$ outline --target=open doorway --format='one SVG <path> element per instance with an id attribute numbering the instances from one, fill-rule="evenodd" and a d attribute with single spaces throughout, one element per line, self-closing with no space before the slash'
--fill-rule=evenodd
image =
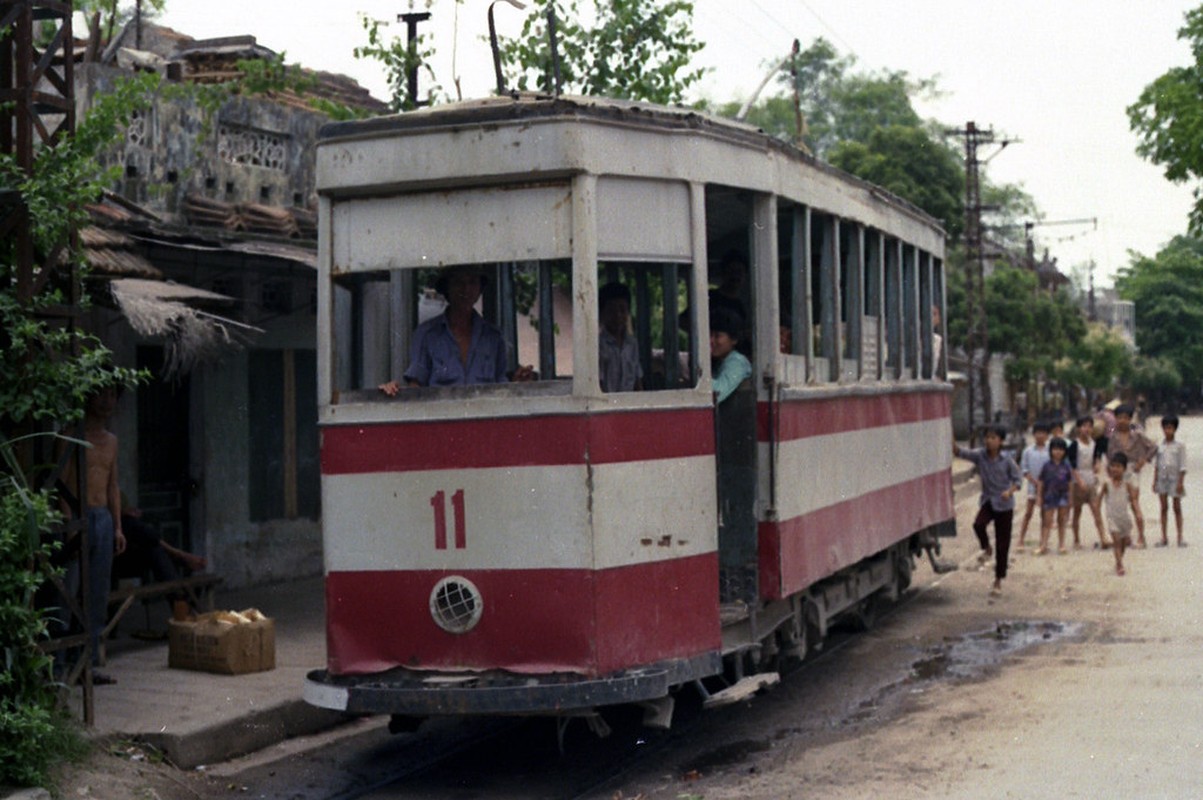
<path id="1" fill-rule="evenodd" d="M 139 346 L 136 355 L 137 367 L 150 371 L 152 378 L 137 389 L 138 482 L 135 495 L 127 499 L 142 510 L 144 522 L 157 530 L 164 541 L 187 552 L 192 552 L 191 530 L 189 509 L 193 485 L 189 470 L 190 440 L 189 434 L 190 392 L 189 378 L 185 376 L 163 377 L 164 351 L 158 346 Z"/>

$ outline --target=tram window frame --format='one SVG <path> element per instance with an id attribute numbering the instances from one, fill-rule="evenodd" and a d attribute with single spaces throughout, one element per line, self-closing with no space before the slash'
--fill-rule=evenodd
<path id="1" fill-rule="evenodd" d="M 885 320 L 884 325 L 886 336 L 884 373 L 890 380 L 899 380 L 902 375 L 902 357 L 903 349 L 901 343 L 903 333 L 902 312 L 902 279 L 901 260 L 903 244 L 901 240 L 891 237 L 886 237 L 883 247 L 884 291 Z"/>
<path id="2" fill-rule="evenodd" d="M 863 293 L 864 251 L 863 227 L 855 222 L 844 222 L 840 227 L 839 296 L 841 312 L 841 328 L 840 341 L 841 351 L 840 380 L 858 381 L 862 374 L 863 336 L 863 315 L 861 311 Z"/>
<path id="3" fill-rule="evenodd" d="M 691 263 L 672 261 L 647 261 L 616 258 L 608 258 L 597 261 L 597 284 L 599 289 L 610 282 L 620 282 L 631 291 L 631 322 L 643 373 L 642 391 L 663 391 L 696 387 L 700 378 L 700 369 L 689 309 L 693 288 L 694 272 Z M 658 348 L 663 372 L 663 385 L 654 379 L 657 374 L 655 353 Z M 669 296 L 662 287 L 675 277 L 676 291 Z M 598 310 L 598 336 L 600 341 L 602 326 L 600 304 Z M 609 391 L 606 395 L 627 394 L 619 391 Z M 669 337 L 664 334 L 671 330 L 676 335 Z M 600 362 L 598 373 L 600 391 Z"/>
<path id="4" fill-rule="evenodd" d="M 932 330 L 933 359 L 931 375 L 932 380 L 943 381 L 947 379 L 946 361 L 947 357 L 947 310 L 945 261 L 932 254 L 931 259 L 931 309 L 939 312 L 939 321 L 932 320 Z M 941 347 L 935 347 L 938 338 Z"/>
<path id="5" fill-rule="evenodd" d="M 556 288 L 561 287 L 570 304 L 573 288 L 572 262 L 568 258 L 455 265 L 438 268 L 412 267 L 353 272 L 332 277 L 332 309 L 331 375 L 336 395 L 351 400 L 386 399 L 375 387 L 392 379 L 405 387 L 399 396 L 405 399 L 435 399 L 493 392 L 514 382 L 414 387 L 405 386 L 403 376 L 411 361 L 413 335 L 420 323 L 443 312 L 441 308 L 420 312 L 423 301 L 446 304 L 435 288 L 439 276 L 459 267 L 479 269 L 486 278 L 476 309 L 484 319 L 500 329 L 506 344 L 506 374 L 511 377 L 519 365 L 520 348 L 531 341 L 531 334 L 518 327 L 524 317 L 530 321 L 536 350 L 538 381 L 521 385 L 529 390 L 564 394 L 572 390 L 572 327 L 557 315 L 555 300 Z M 546 329 L 537 323 L 550 312 L 554 324 Z M 568 364 L 557 363 L 557 346 L 568 359 Z M 534 280 L 517 280 L 518 276 L 534 272 Z"/>
<path id="6" fill-rule="evenodd" d="M 817 383 L 837 382 L 841 369 L 841 353 L 838 318 L 840 305 L 839 290 L 839 259 L 840 219 L 835 215 L 812 210 L 810 217 L 811 273 L 811 306 L 812 336 L 814 340 L 812 380 Z"/>
<path id="7" fill-rule="evenodd" d="M 778 345 L 778 355 L 785 357 L 786 369 L 782 377 L 788 383 L 809 383 L 807 368 L 813 359 L 812 344 L 812 323 L 810 283 L 811 278 L 810 259 L 810 208 L 783 198 L 777 198 L 777 229 L 778 311 L 779 343 L 782 337 L 780 328 L 789 327 L 789 345 L 784 350 Z"/>
<path id="8" fill-rule="evenodd" d="M 919 249 L 913 245 L 904 243 L 902 253 L 902 293 L 903 353 L 902 378 L 906 380 L 913 380 L 921 377 L 919 358 L 919 329 L 920 321 L 918 273 Z"/>
<path id="9" fill-rule="evenodd" d="M 863 299 L 862 312 L 865 322 L 862 326 L 862 380 L 881 380 L 885 378 L 885 351 L 883 347 L 885 340 L 885 237 L 882 232 L 865 228 L 862 234 L 864 245 L 864 257 L 862 266 L 863 282 Z"/>

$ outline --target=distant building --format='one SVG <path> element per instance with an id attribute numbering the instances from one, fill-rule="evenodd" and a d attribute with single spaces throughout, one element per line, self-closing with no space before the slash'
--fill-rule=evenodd
<path id="1" fill-rule="evenodd" d="M 1121 300 L 1113 288 L 1094 289 L 1094 315 L 1097 320 L 1107 325 L 1122 337 L 1133 350 L 1136 346 L 1135 341 L 1136 307 L 1132 301 Z"/>

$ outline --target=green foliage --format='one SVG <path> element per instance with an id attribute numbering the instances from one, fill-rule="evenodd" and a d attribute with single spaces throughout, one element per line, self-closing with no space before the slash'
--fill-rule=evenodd
<path id="1" fill-rule="evenodd" d="M 307 73 L 297 64 L 289 65 L 285 63 L 286 54 L 282 52 L 270 58 L 239 59 L 236 65 L 242 77 L 230 84 L 215 84 L 225 90 L 222 102 L 233 94 L 270 97 L 276 94 L 289 93 L 302 97 L 311 108 L 336 120 L 356 119 L 366 117 L 368 112 L 326 99 L 309 95 L 319 86 L 317 78 Z"/>
<path id="2" fill-rule="evenodd" d="M 957 155 L 945 143 L 932 137 L 921 127 L 892 124 L 871 129 L 864 141 L 847 139 L 835 145 L 830 152 L 830 161 L 833 165 L 876 184 L 913 203 L 941 221 L 951 237 L 958 238 L 963 227 L 963 168 Z"/>
<path id="3" fill-rule="evenodd" d="M 0 646 L 4 667 L 0 674 L 0 785 L 33 786 L 44 782 L 49 765 L 62 755 L 78 748 L 77 735 L 57 703 L 57 690 L 53 680 L 52 659 L 38 649 L 37 642 L 47 637 L 47 612 L 34 606 L 34 594 L 49 576 L 47 564 L 52 549 L 43 537 L 58 518 L 48 493 L 31 491 L 17 469 L 10 442 L 0 440 Z"/>
<path id="4" fill-rule="evenodd" d="M 1080 386 L 1088 390 L 1099 392 L 1112 389 L 1118 380 L 1131 369 L 1132 355 L 1125 340 L 1109 327 L 1098 323 L 1088 325 L 1086 333 L 1081 339 L 1070 347 L 1064 356 L 1056 361 L 1055 374 L 1063 384 Z"/>
<path id="5" fill-rule="evenodd" d="M 119 29 L 134 18 L 136 6 L 133 2 L 122 4 L 120 0 L 75 0 L 74 11 L 89 20 L 93 14 L 99 14 L 100 19 L 102 44 L 107 44 Z M 155 17 L 165 8 L 166 0 L 142 0 L 142 14 L 144 20 Z"/>
<path id="6" fill-rule="evenodd" d="M 416 68 L 426 71 L 433 83 L 435 77 L 429 63 L 434 51 L 428 40 L 428 35 L 420 33 L 411 43 L 395 36 L 386 41 L 381 29 L 386 23 L 361 13 L 361 22 L 369 40 L 366 45 L 354 48 L 353 53 L 357 59 L 370 59 L 378 61 L 384 67 L 392 96 L 389 104 L 394 111 L 411 110 L 415 107 L 408 95 L 407 83 L 409 71 Z M 444 97 L 440 86 L 436 83 L 428 91 L 427 101 L 433 103 Z"/>
<path id="7" fill-rule="evenodd" d="M 1058 359 L 1078 345 L 1086 334 L 1086 324 L 1078 309 L 1063 292 L 1049 293 L 1039 290 L 1037 276 L 1031 271 L 1000 264 L 986 280 L 985 310 L 988 321 L 988 337 L 991 351 L 1011 354 L 1006 369 L 1008 381 L 1026 383 L 1041 377 L 1053 377 Z"/>
<path id="8" fill-rule="evenodd" d="M 58 326 L 39 313 L 66 300 L 62 284 L 50 281 L 43 292 L 29 299 L 16 296 L 15 256 L 10 238 L 0 261 L 0 379 L 0 433 L 43 422 L 69 423 L 82 417 L 83 398 L 100 387 L 136 382 L 139 373 L 112 366 L 110 355 L 94 336 Z M 141 76 L 118 85 L 113 92 L 100 96 L 73 136 L 39 153 L 31 175 L 22 173 L 11 154 L 0 154 L 0 180 L 18 191 L 30 212 L 36 250 L 44 259 L 56 244 L 68 241 L 68 232 L 87 223 L 86 203 L 94 202 L 114 178 L 112 171 L 102 168 L 95 158 L 118 136 L 133 110 L 147 104 L 157 76 Z M 74 253 L 68 257 L 78 260 L 80 254 Z"/>
<path id="9" fill-rule="evenodd" d="M 943 132 L 947 126 L 921 119 L 913 103 L 939 93 L 935 79 L 917 79 L 902 71 L 858 72 L 854 57 L 840 55 L 831 43 L 820 37 L 783 66 L 779 81 L 784 93 L 763 99 L 749 109 L 746 121 L 785 141 L 796 142 L 798 133 L 793 98 L 796 90 L 804 123 L 802 142 L 816 156 L 844 170 L 886 188 L 941 221 L 954 246 L 963 232 L 965 179 L 961 148 Z M 1007 246 L 1023 247 L 1022 228 L 1016 221 L 1035 217 L 1035 201 L 1018 186 L 993 184 L 982 178 L 982 205 L 994 207 L 982 224 L 1004 232 L 990 235 Z M 733 102 L 720 105 L 714 111 L 723 116 L 735 116 L 742 104 Z M 952 345 L 959 342 L 957 317 L 950 313 L 949 320 Z M 1007 239 L 1006 230 L 1018 231 L 1018 238 Z"/>
<path id="10" fill-rule="evenodd" d="M 1137 154 L 1164 167 L 1165 178 L 1176 183 L 1203 180 L 1203 6 L 1186 12 L 1184 26 L 1178 30 L 1178 38 L 1189 42 L 1194 62 L 1188 66 L 1172 68 L 1145 87 L 1136 102 L 1127 108 L 1130 127 L 1138 136 Z M 1194 190 L 1196 201 L 1190 215 L 1191 233 L 1203 233 L 1203 185 Z"/>
<path id="11" fill-rule="evenodd" d="M 520 90 L 553 91 L 553 71 L 547 29 L 547 7 L 555 6 L 562 86 L 569 93 L 671 104 L 680 104 L 688 88 L 704 77 L 704 69 L 690 69 L 691 59 L 704 45 L 694 38 L 691 23 L 694 3 L 684 0 L 616 0 L 592 2 L 588 21 L 583 15 L 580 0 L 534 0 L 520 37 L 502 44 L 501 55 L 509 83 Z"/>
<path id="12" fill-rule="evenodd" d="M 1140 356 L 1133 359 L 1126 377 L 1128 384 L 1134 391 L 1150 395 L 1169 395 L 1177 392 L 1183 384 L 1182 375 L 1172 361 L 1167 358 Z"/>
<path id="13" fill-rule="evenodd" d="M 1119 271 L 1115 283 L 1119 296 L 1136 303 L 1136 345 L 1145 356 L 1164 359 L 1174 366 L 1187 386 L 1198 386 L 1203 377 L 1203 239 L 1187 236 L 1173 238 L 1154 258 L 1133 254 L 1131 263 Z"/>
<path id="14" fill-rule="evenodd" d="M 34 606 L 33 595 L 47 577 L 44 556 L 49 554 L 42 537 L 58 519 L 50 494 L 31 490 L 12 453 L 15 432 L 80 420 L 86 395 L 101 387 L 136 382 L 141 373 L 114 367 L 109 353 L 94 336 L 63 327 L 42 312 L 68 299 L 63 277 L 53 275 L 33 296 L 19 296 L 12 237 L 0 252 L 0 550 L 0 642 L 5 668 L 0 674 L 0 783 L 33 784 L 43 781 L 47 766 L 71 749 L 72 731 L 58 707 L 50 660 L 36 646 L 47 634 L 45 613 Z M 68 244 L 70 231 L 88 222 L 85 204 L 96 201 L 114 177 L 96 160 L 118 137 L 133 110 L 146 105 L 157 82 L 156 76 L 142 76 L 118 85 L 113 91 L 100 96 L 73 136 L 38 152 L 33 168 L 27 175 L 9 154 L 0 155 L 0 182 L 18 194 L 29 212 L 37 262 L 42 270 L 56 268 L 63 262 L 47 263 L 58 245 Z M 68 253 L 65 259 L 79 261 L 79 253 Z"/>

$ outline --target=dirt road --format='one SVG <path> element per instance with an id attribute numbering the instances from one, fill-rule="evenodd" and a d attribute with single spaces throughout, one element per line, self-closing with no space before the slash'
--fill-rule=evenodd
<path id="1" fill-rule="evenodd" d="M 745 751 L 723 762 L 721 749 L 699 754 L 696 770 L 629 782 L 620 796 L 654 798 L 873 798 L 1198 797 L 1203 795 L 1203 531 L 1198 521 L 1203 513 L 1203 419 L 1186 419 L 1180 435 L 1191 453 L 1186 485 L 1186 549 L 1171 546 L 1130 552 L 1127 577 L 1116 577 L 1112 556 L 1088 548 L 1096 539 L 1091 521 L 1083 520 L 1084 549 L 1062 556 L 1013 555 L 1003 598 L 989 598 L 990 571 L 963 570 L 938 580 L 923 569 L 917 596 L 870 633 L 856 640 L 816 675 L 786 685 L 780 695 L 758 700 L 773 711 L 732 714 L 729 742 L 745 742 Z M 972 564 L 976 548 L 969 525 L 977 500 L 972 497 L 958 506 L 960 536 L 946 552 L 961 564 Z M 1159 536 L 1157 497 L 1150 492 L 1151 469 L 1140 478 L 1150 546 Z M 991 650 L 1025 638 L 1034 642 L 991 667 Z M 897 667 L 910 662 L 911 668 L 901 677 Z"/>

